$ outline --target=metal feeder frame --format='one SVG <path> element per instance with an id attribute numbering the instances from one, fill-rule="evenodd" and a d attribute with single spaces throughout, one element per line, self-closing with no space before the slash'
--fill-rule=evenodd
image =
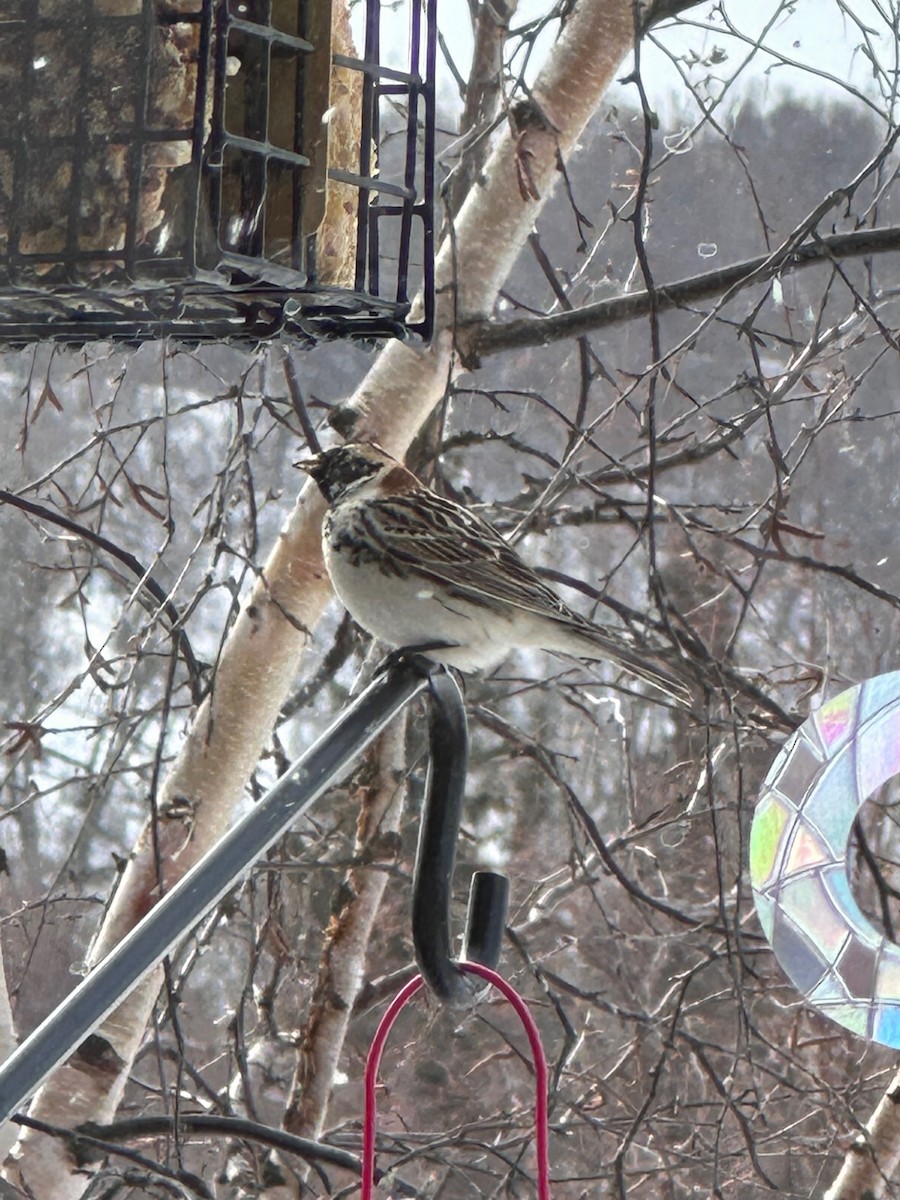
<path id="1" fill-rule="evenodd" d="M 380 0 L 367 0 L 363 58 L 331 53 L 330 5 L 324 0 L 197 0 L 188 12 L 185 0 L 0 0 L 0 158 L 0 345 L 20 346 L 42 341 L 82 344 L 99 340 L 131 343 L 171 336 L 188 343 L 229 340 L 255 343 L 284 335 L 309 343 L 336 337 L 429 339 L 433 323 L 435 58 L 437 0 L 409 0 L 410 38 L 406 70 L 381 65 L 382 15 Z M 317 233 L 309 210 L 321 208 L 324 171 L 332 182 L 350 186 L 357 195 L 353 287 L 329 283 L 317 267 Z M 332 67 L 362 78 L 357 170 L 327 167 L 321 148 Z M 159 73 L 159 38 L 168 39 L 168 70 L 178 66 L 172 44 L 190 34 L 196 82 L 192 118 L 174 128 L 154 119 L 153 73 Z M 141 225 L 142 188 L 164 154 L 180 154 L 185 161 L 163 171 L 172 206 L 165 219 L 176 231 L 174 247 Z M 403 116 L 401 166 L 380 176 L 375 162 L 384 100 Z M 85 244 L 86 209 L 95 226 L 107 201 L 95 184 L 103 174 L 122 216 L 111 245 Z M 267 226 L 276 194 L 290 235 L 276 257 L 267 252 Z M 63 70 L 71 105 L 51 109 L 44 74 Z M 140 66 L 133 79 L 104 78 L 122 44 Z M 67 207 L 57 229 L 41 228 L 40 205 L 61 196 Z M 273 104 L 275 71 L 282 91 L 295 89 L 292 115 Z M 317 24 L 327 30 L 328 48 L 305 37 Z M 109 128 L 110 114 L 120 102 L 121 124 Z M 410 313 L 415 292 L 422 294 L 421 311 Z M 53 169 L 58 193 L 47 192 Z"/>

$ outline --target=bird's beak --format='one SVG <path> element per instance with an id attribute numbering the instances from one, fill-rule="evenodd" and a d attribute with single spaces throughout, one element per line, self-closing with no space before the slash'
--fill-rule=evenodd
<path id="1" fill-rule="evenodd" d="M 293 467 L 297 468 L 314 477 L 316 470 L 321 466 L 321 455 L 317 454 L 304 459 L 297 460 L 292 463 Z"/>

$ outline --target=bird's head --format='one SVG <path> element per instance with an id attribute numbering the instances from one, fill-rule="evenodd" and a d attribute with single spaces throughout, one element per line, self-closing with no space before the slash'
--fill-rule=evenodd
<path id="1" fill-rule="evenodd" d="M 294 465 L 308 474 L 316 482 L 328 503 L 334 505 L 350 493 L 364 486 L 378 483 L 391 471 L 399 468 L 399 464 L 375 445 L 364 443 L 351 443 L 321 452 L 307 459 L 298 461 Z"/>

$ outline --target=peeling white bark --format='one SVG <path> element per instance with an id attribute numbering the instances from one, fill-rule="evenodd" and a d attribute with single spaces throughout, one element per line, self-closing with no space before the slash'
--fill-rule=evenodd
<path id="1" fill-rule="evenodd" d="M 895 1195 L 892 1187 L 900 1162 L 900 1071 L 898 1071 L 865 1127 L 865 1131 L 856 1138 L 847 1153 L 840 1172 L 832 1185 L 825 1193 L 823 1200 L 877 1200 L 886 1194 Z"/>

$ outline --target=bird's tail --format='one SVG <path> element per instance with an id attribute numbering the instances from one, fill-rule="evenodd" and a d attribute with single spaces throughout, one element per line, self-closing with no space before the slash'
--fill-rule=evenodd
<path id="1" fill-rule="evenodd" d="M 559 643 L 553 646 L 547 645 L 547 649 L 589 660 L 614 662 L 682 708 L 692 708 L 694 699 L 692 690 L 684 678 L 680 678 L 669 664 L 663 665 L 651 650 L 640 650 L 629 645 L 625 641 L 585 621 L 585 628 L 560 627 Z"/>

